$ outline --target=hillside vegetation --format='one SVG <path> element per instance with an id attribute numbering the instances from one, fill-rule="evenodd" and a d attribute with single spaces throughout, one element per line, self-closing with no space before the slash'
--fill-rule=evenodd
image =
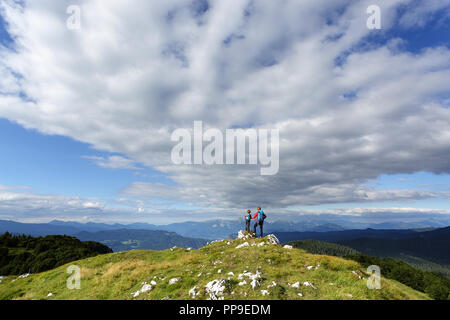
<path id="1" fill-rule="evenodd" d="M 353 249 L 342 245 L 313 240 L 304 240 L 302 241 L 292 241 L 289 244 L 297 248 L 303 249 L 310 253 L 319 254 L 324 254 L 343 257 L 359 262 L 365 267 L 372 265 L 376 265 L 380 267 L 383 275 L 388 278 L 396 280 L 410 287 L 422 292 L 426 293 L 434 299 L 445 300 L 450 299 L 450 279 L 436 273 L 427 272 L 417 269 L 402 261 L 398 261 L 391 258 L 381 258 L 364 255 Z"/>
<path id="2" fill-rule="evenodd" d="M 287 244 L 291 245 L 296 248 L 305 250 L 310 253 L 337 256 L 341 257 L 358 255 L 359 252 L 352 248 L 341 245 L 338 244 L 315 240 L 300 240 L 296 241 L 292 241 Z"/>
<path id="3" fill-rule="evenodd" d="M 261 239 L 248 238 L 213 242 L 198 250 L 190 250 L 177 248 L 161 251 L 131 251 L 102 255 L 74 262 L 81 270 L 81 289 L 69 290 L 66 285 L 68 275 L 66 271 L 67 265 L 48 271 L 26 277 L 5 277 L 0 284 L 0 299 L 171 299 L 400 299 L 430 299 L 427 295 L 417 291 L 393 280 L 382 278 L 380 290 L 369 290 L 366 284 L 367 279 L 366 268 L 358 262 L 331 256 L 310 254 L 303 250 L 284 248 L 280 245 L 272 244 L 275 240 L 272 235 Z"/>
<path id="4" fill-rule="evenodd" d="M 95 242 L 82 242 L 76 238 L 67 236 L 58 236 L 34 237 L 22 235 L 18 236 L 14 236 L 8 233 L 0 235 L 0 275 L 18 275 L 26 273 L 35 273 L 52 269 L 72 261 L 107 253 L 111 253 L 113 251 L 103 244 Z"/>

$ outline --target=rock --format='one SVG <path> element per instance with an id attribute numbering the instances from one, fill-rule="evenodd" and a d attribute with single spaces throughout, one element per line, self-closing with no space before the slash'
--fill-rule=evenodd
<path id="1" fill-rule="evenodd" d="M 199 287 L 198 286 L 194 286 L 193 288 L 189 290 L 189 297 L 193 299 L 195 299 L 199 294 L 199 290 L 198 292 Z"/>
<path id="2" fill-rule="evenodd" d="M 152 288 L 152 286 L 148 284 L 145 284 L 141 289 L 141 293 L 144 293 L 150 291 Z"/>
<path id="3" fill-rule="evenodd" d="M 169 285 L 171 285 L 177 283 L 179 280 L 179 278 L 173 278 L 169 280 Z"/>
<path id="4" fill-rule="evenodd" d="M 141 293 L 144 293 L 152 290 L 152 286 L 148 284 L 144 284 L 141 289 L 137 291 L 134 293 L 132 293 L 134 297 L 138 297 Z"/>
<path id="5" fill-rule="evenodd" d="M 156 284 L 156 281 L 152 280 L 150 283 L 151 285 L 156 286 L 157 282 Z"/>
<path id="6" fill-rule="evenodd" d="M 258 280 L 254 279 L 255 280 L 252 280 L 250 284 L 254 290 L 257 286 L 260 286 L 260 282 Z"/>
<path id="7" fill-rule="evenodd" d="M 234 276 L 234 273 L 233 272 L 229 272 L 228 275 L 233 276 Z"/>
<path id="8" fill-rule="evenodd" d="M 202 272 L 201 272 L 196 276 L 199 277 L 202 275 Z"/>
<path id="9" fill-rule="evenodd" d="M 191 251 L 193 249 L 189 247 L 190 248 L 188 248 L 185 250 Z"/>
<path id="10" fill-rule="evenodd" d="M 288 249 L 293 249 L 293 246 L 289 245 L 284 245 L 283 248 Z"/>
<path id="11" fill-rule="evenodd" d="M 307 270 L 311 270 L 313 267 L 314 266 L 307 266 Z"/>
<path id="12" fill-rule="evenodd" d="M 277 285 L 276 282 L 272 281 L 272 283 L 267 286 L 267 288 L 271 288 L 276 286 Z"/>
<path id="13" fill-rule="evenodd" d="M 241 280 L 245 277 L 247 277 L 252 280 L 255 280 L 261 278 L 261 273 L 258 271 L 257 270 L 255 274 L 253 274 L 250 272 L 243 271 L 245 272 L 243 273 L 238 275 L 238 279 Z"/>
<path id="14" fill-rule="evenodd" d="M 264 296 L 269 295 L 269 292 L 266 290 L 261 290 L 261 294 Z"/>
<path id="15" fill-rule="evenodd" d="M 267 237 L 270 244 L 279 245 L 280 243 L 278 239 L 277 239 L 275 235 L 271 234 L 270 233 Z"/>
<path id="16" fill-rule="evenodd" d="M 300 284 L 301 283 L 297 282 L 293 284 L 290 286 L 293 288 L 299 288 Z"/>
<path id="17" fill-rule="evenodd" d="M 256 237 L 252 234 L 254 233 L 250 233 L 246 231 L 240 230 L 238 233 L 237 239 L 242 239 L 246 240 L 251 238 L 255 238 Z"/>
<path id="18" fill-rule="evenodd" d="M 223 279 L 219 280 L 214 280 L 210 282 L 205 286 L 205 290 L 209 295 L 209 300 L 223 300 L 223 294 L 225 290 L 230 284 L 229 285 L 229 280 Z"/>
<path id="19" fill-rule="evenodd" d="M 350 294 L 346 294 L 348 297 L 352 299 L 354 297 Z"/>
<path id="20" fill-rule="evenodd" d="M 243 285 L 247 284 L 246 280 L 244 280 L 238 283 L 239 286 L 243 286 Z"/>
<path id="21" fill-rule="evenodd" d="M 48 293 L 47 297 L 51 297 L 53 295 L 50 291 L 50 293 Z"/>
<path id="22" fill-rule="evenodd" d="M 303 297 L 302 293 L 298 293 L 299 298 L 300 297 Z"/>
<path id="23" fill-rule="evenodd" d="M 258 247 L 261 247 L 265 245 L 265 242 L 260 242 L 258 245 Z"/>
<path id="24" fill-rule="evenodd" d="M 18 277 L 20 278 L 26 278 L 30 276 L 32 274 L 29 273 L 25 273 L 27 274 L 23 274 Z"/>
<path id="25" fill-rule="evenodd" d="M 303 283 L 303 286 L 312 287 L 310 288 L 317 289 L 312 283 L 311 283 L 306 281 L 306 282 Z"/>
<path id="26" fill-rule="evenodd" d="M 161 299 L 162 300 L 169 300 L 169 298 L 170 297 L 166 296 Z"/>
<path id="27" fill-rule="evenodd" d="M 249 246 L 249 243 L 247 242 L 245 242 L 241 244 L 237 246 L 236 245 L 236 249 L 239 249 L 240 248 Z"/>

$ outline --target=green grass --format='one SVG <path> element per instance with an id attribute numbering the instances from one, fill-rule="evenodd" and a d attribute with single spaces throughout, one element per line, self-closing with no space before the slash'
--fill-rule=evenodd
<path id="1" fill-rule="evenodd" d="M 161 299 L 167 297 L 171 299 L 189 299 L 189 290 L 195 286 L 200 287 L 200 293 L 197 299 L 209 298 L 203 288 L 209 282 L 216 279 L 229 278 L 230 286 L 224 294 L 225 299 L 377 299 L 430 299 L 426 295 L 392 280 L 382 278 L 381 290 L 369 290 L 366 285 L 367 275 L 364 268 L 357 262 L 336 257 L 310 254 L 300 249 L 285 249 L 280 246 L 267 244 L 267 238 L 244 240 L 226 240 L 210 244 L 200 249 L 190 251 L 180 248 L 161 251 L 132 251 L 102 255 L 74 262 L 56 269 L 22 278 L 11 276 L 2 279 L 0 285 L 0 299 Z M 67 277 L 66 268 L 73 264 L 81 267 L 81 289 L 69 290 L 66 286 Z M 261 274 L 261 285 L 253 291 L 247 278 L 247 285 L 238 286 L 238 276 L 245 270 L 254 273 L 258 270 Z M 153 289 L 134 298 L 132 294 L 142 288 L 143 282 L 149 283 L 153 280 L 157 282 Z M 246 241 L 255 244 L 265 241 L 267 245 L 260 247 L 252 246 L 235 249 L 236 246 Z M 317 289 L 300 285 L 299 289 L 293 288 L 288 284 L 311 282 Z M 181 279 L 177 283 L 170 285 L 169 280 L 174 277 Z M 278 284 L 274 287 L 266 288 L 273 280 Z M 261 290 L 268 290 L 270 295 L 262 296 Z M 352 271 L 362 275 L 365 279 L 360 279 Z M 310 271 L 307 266 L 315 266 Z M 52 297 L 46 297 L 51 291 Z M 234 276 L 227 275 L 233 271 Z"/>

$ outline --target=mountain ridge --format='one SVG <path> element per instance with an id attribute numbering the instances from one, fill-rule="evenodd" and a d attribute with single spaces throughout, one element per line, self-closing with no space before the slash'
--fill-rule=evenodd
<path id="1" fill-rule="evenodd" d="M 371 290 L 367 285 L 368 272 L 358 262 L 330 256 L 310 254 L 303 250 L 280 246 L 273 234 L 259 240 L 247 235 L 243 238 L 214 241 L 199 249 L 195 250 L 176 248 L 161 251 L 137 250 L 103 255 L 73 262 L 81 271 L 81 283 L 80 290 L 69 290 L 66 286 L 68 264 L 46 272 L 24 277 L 5 277 L 0 285 L 0 299 L 99 299 L 152 300 L 223 299 L 228 300 L 269 299 L 297 299 L 301 300 L 336 299 L 349 300 L 353 299 L 428 300 L 428 296 L 393 280 L 381 278 L 382 290 Z"/>

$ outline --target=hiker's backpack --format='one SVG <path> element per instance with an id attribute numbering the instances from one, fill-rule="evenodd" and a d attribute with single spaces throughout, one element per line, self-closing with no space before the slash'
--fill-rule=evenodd
<path id="1" fill-rule="evenodd" d="M 257 218 L 258 216 L 258 221 L 265 221 L 263 220 L 267 217 L 266 216 L 262 210 L 260 210 L 259 209 L 258 214 Z"/>

